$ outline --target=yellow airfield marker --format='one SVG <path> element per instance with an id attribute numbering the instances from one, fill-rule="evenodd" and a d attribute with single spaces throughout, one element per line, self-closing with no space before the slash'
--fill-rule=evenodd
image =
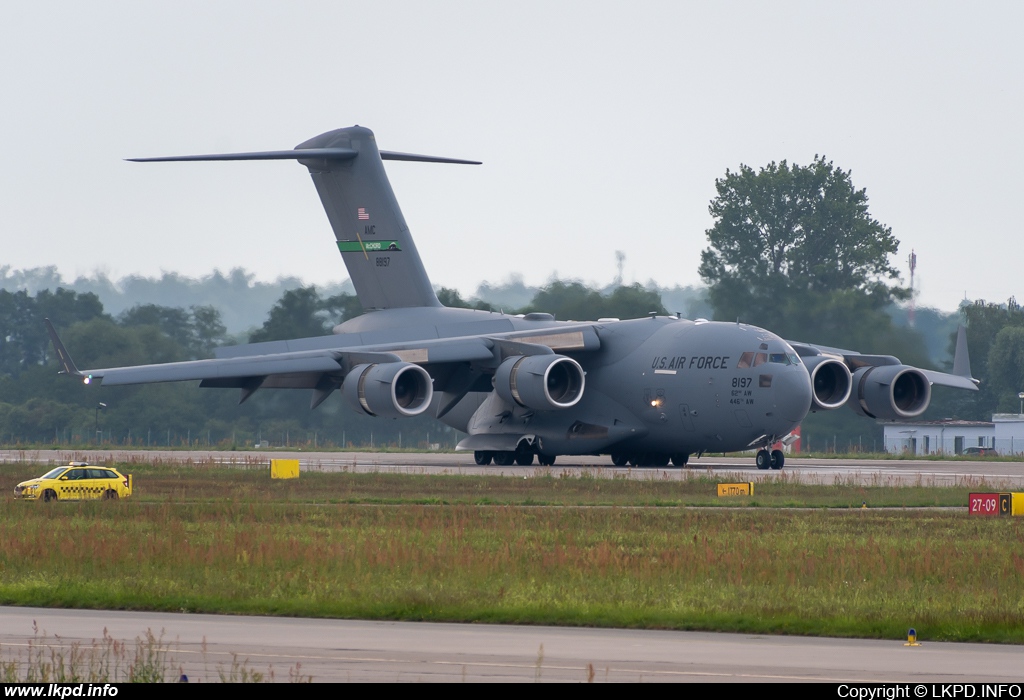
<path id="1" fill-rule="evenodd" d="M 728 496 L 740 496 L 738 495 L 752 496 L 754 491 L 754 486 L 753 482 L 743 482 L 739 483 L 721 483 L 717 485 L 717 494 L 719 497 Z"/>
<path id="2" fill-rule="evenodd" d="M 271 479 L 290 479 L 299 477 L 299 460 L 295 459 L 271 459 Z"/>
<path id="3" fill-rule="evenodd" d="M 915 647 L 922 645 L 917 641 L 917 634 L 915 628 L 911 628 L 908 630 L 907 641 L 903 646 Z"/>

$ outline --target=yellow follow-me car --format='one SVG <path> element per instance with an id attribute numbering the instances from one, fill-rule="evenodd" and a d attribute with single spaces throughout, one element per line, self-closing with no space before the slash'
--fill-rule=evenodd
<path id="1" fill-rule="evenodd" d="M 72 462 L 68 465 L 55 468 L 38 478 L 19 483 L 14 490 L 15 498 L 46 501 L 65 500 L 117 499 L 130 496 L 132 492 L 132 477 L 123 475 L 114 469 L 93 465 L 83 462 Z"/>

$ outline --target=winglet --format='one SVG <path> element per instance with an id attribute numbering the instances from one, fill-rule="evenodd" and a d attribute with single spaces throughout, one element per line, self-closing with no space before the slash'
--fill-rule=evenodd
<path id="1" fill-rule="evenodd" d="M 60 374 L 68 374 L 74 376 L 83 376 L 81 372 L 76 367 L 70 355 L 67 351 L 57 334 L 53 325 L 47 317 L 44 319 L 48 332 L 59 362 L 62 368 Z"/>
<path id="2" fill-rule="evenodd" d="M 966 336 L 966 329 L 963 325 L 959 325 L 956 346 L 952 370 L 952 374 L 970 379 L 977 384 L 978 380 L 973 379 L 970 366 L 970 361 Z"/>

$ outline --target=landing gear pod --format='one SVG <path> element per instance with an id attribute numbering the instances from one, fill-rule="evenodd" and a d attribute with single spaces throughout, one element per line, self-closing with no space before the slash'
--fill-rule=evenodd
<path id="1" fill-rule="evenodd" d="M 812 409 L 817 410 L 830 410 L 838 408 L 847 402 L 851 394 L 853 384 L 851 372 L 843 362 L 837 359 L 819 355 L 818 356 L 802 358 L 810 374 L 812 386 Z"/>
<path id="2" fill-rule="evenodd" d="M 505 401 L 536 410 L 555 410 L 569 408 L 577 404 L 583 395 L 585 382 L 584 373 L 579 363 L 569 357 L 558 355 L 533 355 L 529 356 L 517 356 L 506 359 L 497 369 L 494 378 L 496 392 Z"/>
<path id="3" fill-rule="evenodd" d="M 341 388 L 342 394 L 356 409 L 373 416 L 397 418 L 415 416 L 424 412 L 429 406 L 433 395 L 432 380 L 428 372 L 418 365 L 401 362 L 357 365 L 347 374 Z"/>
<path id="4" fill-rule="evenodd" d="M 885 420 L 906 420 L 918 417 L 928 408 L 931 396 L 931 384 L 921 371 L 905 365 L 888 365 L 876 367 L 863 367 L 853 374 L 854 389 L 849 402 L 855 411 L 867 417 Z"/>

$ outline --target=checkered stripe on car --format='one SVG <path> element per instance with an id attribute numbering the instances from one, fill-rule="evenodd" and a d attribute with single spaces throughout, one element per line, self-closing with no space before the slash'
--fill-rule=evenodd
<path id="1" fill-rule="evenodd" d="M 108 489 L 103 486 L 66 486 L 63 490 L 65 494 L 72 495 L 79 495 L 83 496 L 97 494 L 101 494 Z"/>

